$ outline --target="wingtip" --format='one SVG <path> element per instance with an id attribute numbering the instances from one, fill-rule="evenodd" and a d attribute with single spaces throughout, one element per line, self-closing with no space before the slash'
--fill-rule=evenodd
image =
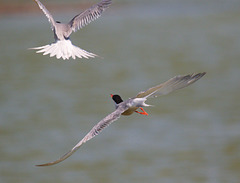
<path id="1" fill-rule="evenodd" d="M 41 167 L 42 167 L 54 165 L 60 162 L 58 161 L 54 162 L 53 162 L 41 164 L 40 164 L 34 166 Z"/>
<path id="2" fill-rule="evenodd" d="M 191 84 L 195 82 L 201 78 L 206 74 L 206 72 L 202 72 L 200 73 L 194 73 L 187 75 L 186 75 L 182 78 L 185 80 L 186 79 L 188 84 Z"/>
<path id="3" fill-rule="evenodd" d="M 206 74 L 206 72 L 201 72 L 194 75 L 202 75 L 202 76 Z"/>
<path id="4" fill-rule="evenodd" d="M 199 79 L 205 75 L 207 73 L 205 72 L 201 72 L 197 73 L 194 73 L 183 76 L 187 78 L 189 77 L 193 79 Z"/>
<path id="5" fill-rule="evenodd" d="M 48 166 L 56 164 L 57 163 L 51 162 L 50 163 L 38 164 L 34 166 L 39 167 L 41 167 Z"/>
<path id="6" fill-rule="evenodd" d="M 37 167 L 41 167 L 45 165 L 43 165 L 39 164 L 41 165 L 34 165 Z"/>
<path id="7" fill-rule="evenodd" d="M 37 164 L 39 165 L 34 165 L 37 167 L 50 166 L 46 164 Z"/>
<path id="8" fill-rule="evenodd" d="M 193 74 L 193 77 L 199 77 L 199 78 L 203 77 L 206 73 L 207 72 L 203 72 L 199 73 Z"/>
<path id="9" fill-rule="evenodd" d="M 33 0 L 37 5 L 38 5 L 38 0 Z"/>
<path id="10" fill-rule="evenodd" d="M 63 157 L 55 161 L 50 162 L 42 164 L 35 165 L 35 166 L 40 167 L 42 167 L 54 165 L 59 163 L 67 158 L 69 156 L 65 156 L 67 155 L 66 153 Z"/>

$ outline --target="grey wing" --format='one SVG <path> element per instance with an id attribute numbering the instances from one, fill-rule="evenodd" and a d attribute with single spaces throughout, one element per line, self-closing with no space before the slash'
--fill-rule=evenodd
<path id="1" fill-rule="evenodd" d="M 95 125 L 85 137 L 67 153 L 57 160 L 55 161 L 43 164 L 37 165 L 35 166 L 48 166 L 56 164 L 60 162 L 61 162 L 69 157 L 76 151 L 80 148 L 80 146 L 97 135 L 105 128 L 112 123 L 118 119 L 125 110 L 127 110 L 127 107 L 125 106 L 120 106 L 112 113 L 107 116 L 103 119 L 96 125 Z"/>
<path id="2" fill-rule="evenodd" d="M 81 13 L 75 16 L 69 23 L 69 24 L 74 32 L 78 30 L 91 22 L 101 16 L 101 15 L 105 9 L 109 7 L 109 6 L 112 2 L 112 0 L 103 0 L 97 4 L 94 5 L 88 9 Z"/>
<path id="3" fill-rule="evenodd" d="M 186 75 L 182 75 L 176 76 L 165 82 L 161 84 L 151 88 L 145 91 L 141 92 L 138 93 L 136 97 L 138 98 L 149 97 L 155 97 L 163 95 L 165 95 L 174 91 L 185 87 L 195 82 L 205 75 L 206 73 L 204 72 L 202 73 L 192 74 Z"/>
<path id="4" fill-rule="evenodd" d="M 49 21 L 51 25 L 51 29 L 53 30 L 55 23 L 55 22 L 52 16 L 48 10 L 46 8 L 39 0 L 35 0 L 35 1 L 46 16 L 48 18 L 48 22 Z"/>

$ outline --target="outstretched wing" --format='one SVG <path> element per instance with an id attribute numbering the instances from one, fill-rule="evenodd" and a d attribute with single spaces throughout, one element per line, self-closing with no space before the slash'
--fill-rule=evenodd
<path id="1" fill-rule="evenodd" d="M 103 0 L 97 4 L 94 5 L 88 9 L 81 13 L 75 16 L 69 23 L 69 24 L 74 32 L 78 30 L 91 22 L 101 16 L 101 15 L 106 8 L 108 8 L 112 1 L 113 0 Z"/>
<path id="2" fill-rule="evenodd" d="M 46 16 L 48 18 L 48 22 L 49 21 L 51 25 L 51 29 L 53 30 L 55 23 L 55 22 L 52 16 L 48 10 L 46 8 L 39 0 L 35 0 L 35 1 Z"/>
<path id="3" fill-rule="evenodd" d="M 181 76 L 183 75 L 176 76 L 165 82 L 161 84 L 151 88 L 145 91 L 139 92 L 136 97 L 136 98 L 151 97 L 155 97 L 163 95 L 165 95 L 174 91 L 185 87 L 195 82 L 205 75 L 206 73 L 204 72 L 202 73 L 186 75 Z"/>
<path id="4" fill-rule="evenodd" d="M 67 153 L 57 160 L 55 161 L 43 164 L 37 165 L 35 166 L 48 166 L 56 164 L 63 161 L 64 160 L 69 157 L 76 151 L 80 148 L 80 146 L 97 135 L 105 128 L 112 123 L 118 119 L 124 111 L 128 109 L 128 107 L 124 105 L 120 105 L 115 111 L 107 116 L 103 119 L 96 125 L 95 125 L 85 137 Z"/>

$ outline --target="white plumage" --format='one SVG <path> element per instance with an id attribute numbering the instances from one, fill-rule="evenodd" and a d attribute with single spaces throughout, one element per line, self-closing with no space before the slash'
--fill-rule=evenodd
<path id="1" fill-rule="evenodd" d="M 32 48 L 29 49 L 35 49 L 37 53 L 43 53 L 43 55 L 47 55 L 50 54 L 50 57 L 56 56 L 57 60 L 61 58 L 65 60 L 71 58 L 76 59 L 76 57 L 81 58 L 93 58 L 97 56 L 97 55 L 86 51 L 72 44 L 72 43 L 69 38 L 70 38 L 71 33 L 76 31 L 88 24 L 92 21 L 98 18 L 106 8 L 108 8 L 112 1 L 113 0 L 103 0 L 97 4 L 94 5 L 88 9 L 81 13 L 77 15 L 71 20 L 66 24 L 64 24 L 54 20 L 53 16 L 50 13 L 46 8 L 39 0 L 35 0 L 35 1 L 46 16 L 48 19 L 51 25 L 52 30 L 54 33 L 55 42 L 51 44 L 43 46 Z"/>
<path id="2" fill-rule="evenodd" d="M 42 47 L 30 48 L 33 49 L 39 50 L 35 52 L 38 53 L 43 53 L 43 55 L 47 55 L 50 54 L 50 57 L 56 56 L 57 60 L 61 58 L 65 60 L 66 59 L 68 59 L 72 57 L 74 60 L 76 57 L 81 58 L 87 58 L 91 57 L 93 58 L 97 56 L 97 55 L 86 51 L 72 44 L 70 40 L 59 40 L 49 45 L 41 46 Z"/>

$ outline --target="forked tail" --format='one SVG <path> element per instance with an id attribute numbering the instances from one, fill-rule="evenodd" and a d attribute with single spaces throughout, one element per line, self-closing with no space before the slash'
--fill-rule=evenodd
<path id="1" fill-rule="evenodd" d="M 99 56 L 98 55 L 88 52 L 72 44 L 70 40 L 59 40 L 49 45 L 41 46 L 42 47 L 29 48 L 32 49 L 39 50 L 35 52 L 38 53 L 43 53 L 43 55 L 51 54 L 50 55 L 50 57 L 56 56 L 57 59 L 63 58 L 64 60 L 72 57 L 74 60 L 76 57 L 81 58 L 86 58 L 88 59 L 89 57 L 93 58 L 97 56 Z"/>

